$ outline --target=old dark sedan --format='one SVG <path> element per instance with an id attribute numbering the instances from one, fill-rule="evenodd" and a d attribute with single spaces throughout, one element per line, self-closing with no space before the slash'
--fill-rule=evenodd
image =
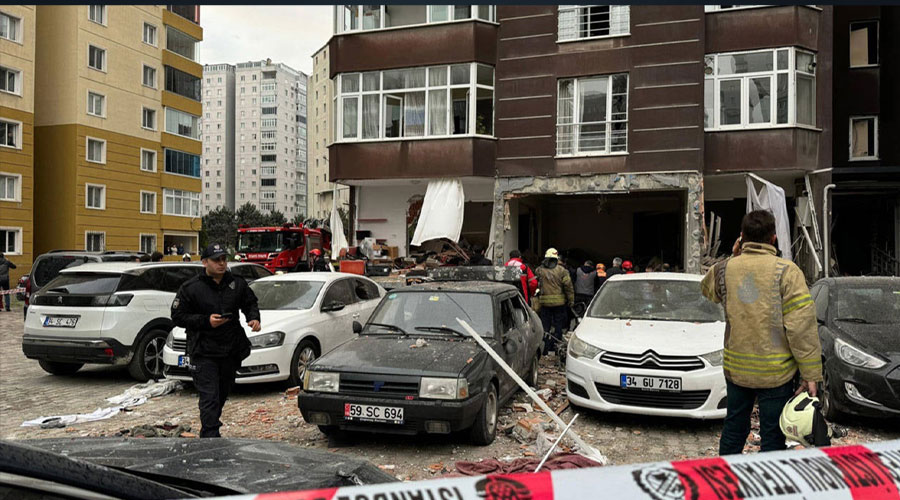
<path id="1" fill-rule="evenodd" d="M 309 367 L 298 402 L 303 418 L 328 433 L 336 429 L 404 434 L 427 433 L 446 433 L 469 429 L 474 443 L 482 445 L 491 444 L 496 434 L 498 407 L 519 389 L 515 382 L 460 326 L 456 318 L 464 319 L 528 384 L 535 385 L 543 331 L 536 314 L 527 307 L 514 286 L 492 282 L 458 282 L 454 283 L 430 283 L 393 290 L 384 297 L 365 325 L 353 325 L 360 335 L 322 357 Z"/>
<path id="2" fill-rule="evenodd" d="M 900 418 L 900 277 L 848 277 L 821 279 L 810 290 L 815 301 L 824 361 L 825 390 L 822 398 L 826 419 L 837 419 L 846 414 L 880 417 Z"/>

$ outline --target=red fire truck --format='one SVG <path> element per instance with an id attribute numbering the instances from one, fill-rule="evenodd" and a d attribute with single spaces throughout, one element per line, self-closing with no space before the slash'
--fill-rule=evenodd
<path id="1" fill-rule="evenodd" d="M 308 252 L 313 249 L 319 249 L 325 251 L 330 251 L 331 245 L 331 234 L 326 228 L 309 228 L 302 225 L 286 224 L 280 227 L 249 227 L 241 224 L 238 229 L 237 255 L 243 261 L 261 264 L 272 272 L 281 271 L 287 272 L 308 270 Z"/>

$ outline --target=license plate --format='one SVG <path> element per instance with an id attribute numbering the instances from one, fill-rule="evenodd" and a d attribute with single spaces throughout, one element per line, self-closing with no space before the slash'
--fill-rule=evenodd
<path id="1" fill-rule="evenodd" d="M 44 316 L 43 327 L 51 327 L 74 328 L 76 325 L 79 317 L 75 316 Z"/>
<path id="2" fill-rule="evenodd" d="M 620 377 L 620 386 L 624 389 L 635 389 L 651 391 L 681 392 L 681 378 L 646 376 L 630 375 L 622 374 Z"/>
<path id="3" fill-rule="evenodd" d="M 400 407 L 391 407 L 366 405 L 346 403 L 344 409 L 344 419 L 367 422 L 377 422 L 398 424 L 402 424 L 404 420 L 404 409 Z"/>
<path id="4" fill-rule="evenodd" d="M 178 367 L 186 367 L 190 365 L 190 359 L 188 355 L 179 355 L 178 358 Z"/>

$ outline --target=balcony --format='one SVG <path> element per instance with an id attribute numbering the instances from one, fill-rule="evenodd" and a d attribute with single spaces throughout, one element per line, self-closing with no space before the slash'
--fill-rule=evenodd
<path id="1" fill-rule="evenodd" d="M 176 14 L 196 24 L 200 24 L 200 5 L 167 5 L 167 10 Z"/>
<path id="2" fill-rule="evenodd" d="M 822 25 L 823 19 L 821 9 L 811 6 L 799 5 L 797 6 L 776 6 L 745 9 L 719 10 L 705 14 L 706 53 L 728 52 L 769 47 L 801 47 L 813 50 L 821 50 L 820 43 L 824 44 L 824 38 L 831 34 Z"/>
<path id="3" fill-rule="evenodd" d="M 777 128 L 770 129 L 711 132 L 705 133 L 705 174 L 712 174 L 732 172 L 778 170 L 812 170 L 820 167 L 818 158 L 826 153 L 820 149 L 822 131 L 804 128 Z"/>
<path id="4" fill-rule="evenodd" d="M 458 138 L 409 140 L 398 140 L 352 143 L 336 143 L 329 146 L 329 177 L 331 181 L 389 179 L 484 176 L 489 177 L 494 175 L 495 140 L 475 137 L 462 137 Z"/>

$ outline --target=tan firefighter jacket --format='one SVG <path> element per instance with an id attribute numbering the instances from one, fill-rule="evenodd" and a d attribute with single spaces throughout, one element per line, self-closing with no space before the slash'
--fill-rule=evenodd
<path id="1" fill-rule="evenodd" d="M 784 384 L 792 379 L 798 368 L 804 381 L 822 381 L 821 347 L 818 337 L 814 303 L 801 271 L 793 262 L 777 257 L 775 248 L 771 245 L 747 242 L 742 245 L 742 254 L 715 265 L 701 281 L 702 293 L 711 300 L 724 305 L 726 317 L 723 363 L 726 379 L 737 385 L 750 388 L 773 388 Z"/>
<path id="2" fill-rule="evenodd" d="M 568 271 L 555 260 L 547 264 L 543 264 L 534 271 L 538 279 L 540 291 L 539 300 L 541 307 L 549 307 L 567 305 L 571 306 L 574 302 L 574 288 Z"/>

